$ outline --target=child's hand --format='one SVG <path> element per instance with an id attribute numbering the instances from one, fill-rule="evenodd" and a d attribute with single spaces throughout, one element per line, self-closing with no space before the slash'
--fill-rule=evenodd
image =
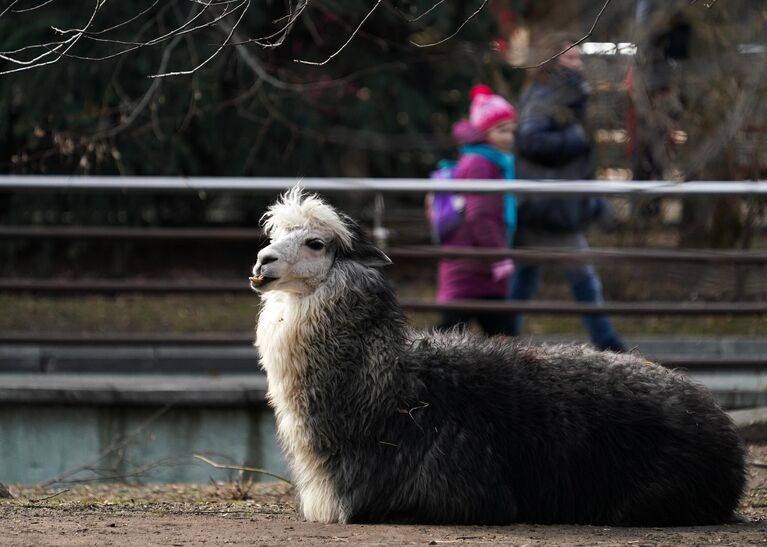
<path id="1" fill-rule="evenodd" d="M 510 259 L 505 259 L 500 261 L 493 263 L 492 268 L 492 273 L 493 281 L 497 282 L 507 278 L 511 276 L 514 271 L 514 262 Z"/>

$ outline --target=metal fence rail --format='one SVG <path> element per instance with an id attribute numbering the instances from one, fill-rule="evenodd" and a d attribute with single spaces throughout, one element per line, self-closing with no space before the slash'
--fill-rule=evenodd
<path id="1" fill-rule="evenodd" d="M 511 190 L 516 194 L 581 195 L 608 195 L 628 197 L 697 196 L 716 196 L 767 197 L 767 182 L 703 181 L 680 183 L 665 181 L 618 182 L 589 180 L 567 181 L 516 180 L 510 181 L 457 180 L 442 182 L 425 179 L 389 179 L 339 178 L 335 179 L 249 178 L 108 177 L 30 176 L 0 175 L 0 191 L 58 191 L 101 192 L 105 191 L 170 192 L 230 191 L 247 192 L 279 192 L 298 184 L 309 191 L 412 192 L 448 191 L 503 192 Z M 493 259 L 508 257 L 533 262 L 610 260 L 673 261 L 712 264 L 767 265 L 767 251 L 732 251 L 693 249 L 628 249 L 594 248 L 584 250 L 553 248 L 488 249 L 423 246 L 391 246 L 386 252 L 394 258 L 416 258 L 433 259 L 438 257 Z M 648 315 L 710 315 L 714 314 L 767 315 L 767 302 L 612 302 L 596 305 L 567 302 L 533 301 L 529 302 L 468 300 L 446 303 L 418 300 L 402 299 L 403 307 L 412 311 L 476 310 L 498 313 L 520 312 L 537 313 Z M 244 292 L 248 290 L 247 281 L 211 280 L 204 282 L 187 282 L 175 280 L 95 279 L 72 280 L 28 278 L 20 279 L 0 278 L 0 291 L 16 291 L 58 295 L 92 293 L 201 293 Z M 0 238 L 54 239 L 133 240 L 156 241 L 168 240 L 189 241 L 257 241 L 263 237 L 258 229 L 230 229 L 39 226 L 2 226 L 0 230 Z"/>
<path id="2" fill-rule="evenodd" d="M 767 264 L 767 251 L 757 250 L 663 249 L 635 248 L 591 248 L 587 249 L 555 248 L 535 248 L 531 247 L 504 249 L 465 247 L 417 246 L 390 246 L 386 251 L 391 258 L 484 258 L 489 259 L 512 258 L 535 262 L 582 261 L 607 260 L 671 261 L 720 264 Z M 227 228 L 160 228 L 81 226 L 0 226 L 0 239 L 49 239 L 159 241 L 209 241 L 252 242 L 257 243 L 264 238 L 261 229 Z"/>
<path id="3" fill-rule="evenodd" d="M 278 192 L 298 185 L 309 191 L 378 192 L 423 192 L 442 191 L 465 192 L 505 192 L 512 191 L 516 194 L 599 195 L 637 195 L 653 197 L 668 196 L 710 196 L 719 195 L 742 196 L 767 196 L 767 182 L 729 181 L 691 181 L 682 183 L 670 181 L 621 181 L 583 180 L 561 181 L 520 179 L 512 181 L 484 180 L 453 180 L 445 183 L 427 179 L 347 178 L 257 178 L 233 177 L 132 177 L 110 176 L 53 176 L 1 175 L 0 180 L 0 191 L 37 190 L 72 190 L 95 191 L 114 190 L 126 192 L 148 191 L 152 192 L 225 191 L 257 192 L 261 191 Z"/>
<path id="4" fill-rule="evenodd" d="M 470 311 L 474 310 L 492 313 L 503 313 L 568 314 L 589 315 L 605 313 L 615 315 L 716 315 L 722 314 L 733 315 L 760 315 L 767 314 L 767 302 L 607 302 L 600 304 L 589 304 L 555 301 L 519 301 L 457 300 L 446 303 L 441 303 L 426 301 L 404 299 L 400 301 L 403 308 L 414 311 L 430 311 L 453 310 Z"/>
<path id="5" fill-rule="evenodd" d="M 767 315 L 767 302 L 609 302 L 598 305 L 556 301 L 511 301 L 459 300 L 443 303 L 425 300 L 401 299 L 400 303 L 404 309 L 413 311 L 474 310 L 493 313 L 509 313 L 518 312 L 540 314 L 597 314 L 606 313 L 620 315 Z M 197 282 L 126 280 L 81 280 L 9 279 L 0 279 L 0 291 L 27 292 L 58 295 L 75 294 L 163 293 L 187 293 L 191 294 L 212 293 L 245 293 L 250 290 L 247 281 L 219 281 Z"/>
<path id="6" fill-rule="evenodd" d="M 148 240 L 173 240 L 180 241 L 184 240 L 201 241 L 209 240 L 218 241 L 258 241 L 264 237 L 261 229 L 227 228 L 155 228 L 133 227 L 79 226 L 0 226 L 0 239 L 66 239 L 89 240 L 129 240 L 133 241 Z"/>
<path id="7" fill-rule="evenodd" d="M 387 254 L 392 257 L 411 258 L 484 258 L 489 259 L 512 258 L 530 262 L 558 262 L 562 261 L 629 260 L 668 262 L 672 261 L 717 264 L 749 264 L 754 265 L 767 264 L 767 251 L 728 251 L 697 249 L 656 249 L 634 248 L 595 248 L 583 249 L 561 248 L 536 248 L 532 247 L 501 249 L 466 247 L 410 246 L 398 246 L 387 249 Z"/>

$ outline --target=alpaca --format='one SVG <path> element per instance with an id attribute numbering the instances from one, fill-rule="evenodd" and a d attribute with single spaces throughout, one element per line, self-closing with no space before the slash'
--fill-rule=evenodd
<path id="1" fill-rule="evenodd" d="M 272 242 L 259 252 L 250 285 L 262 296 L 256 343 L 268 380 L 268 399 L 275 412 L 278 436 L 292 473 L 299 500 L 299 511 L 306 520 L 329 523 L 390 522 L 497 524 L 520 522 L 647 526 L 712 524 L 730 521 L 745 484 L 744 450 L 732 422 L 707 392 L 681 375 L 633 355 L 599 352 L 580 345 L 534 346 L 499 337 L 487 338 L 457 329 L 447 332 L 419 332 L 409 328 L 390 286 L 378 268 L 391 261 L 369 241 L 355 221 L 295 187 L 267 210 L 262 223 Z"/>

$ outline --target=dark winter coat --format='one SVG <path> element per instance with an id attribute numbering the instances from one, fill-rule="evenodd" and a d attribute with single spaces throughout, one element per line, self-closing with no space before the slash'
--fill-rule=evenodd
<path id="1" fill-rule="evenodd" d="M 516 137 L 518 159 L 517 168 L 518 178 L 527 179 L 583 180 L 593 178 L 594 172 L 592 147 L 584 126 L 585 109 L 590 89 L 580 73 L 561 67 L 552 71 L 545 82 L 533 82 L 524 92 L 520 101 L 520 120 Z M 554 198 L 533 196 L 522 200 L 518 207 L 518 221 L 520 230 L 535 229 L 556 232 L 575 232 L 583 229 L 604 211 L 606 204 L 603 200 L 595 198 Z"/>

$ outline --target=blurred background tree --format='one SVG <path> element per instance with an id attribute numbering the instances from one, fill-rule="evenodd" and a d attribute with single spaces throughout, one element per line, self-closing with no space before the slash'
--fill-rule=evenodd
<path id="1" fill-rule="evenodd" d="M 566 2 L 499 0 L 465 2 L 424 0 L 383 1 L 315 0 L 216 2 L 182 0 L 84 4 L 13 0 L 0 9 L 0 50 L 5 56 L 0 71 L 19 70 L 32 58 L 51 65 L 0 75 L 0 171 L 14 173 L 222 176 L 426 176 L 438 159 L 451 153 L 449 126 L 466 112 L 468 87 L 482 80 L 515 101 L 525 74 L 512 66 L 538 61 L 529 44 L 552 29 L 568 29 L 581 36 L 597 21 L 589 42 L 637 43 L 638 55 L 588 55 L 588 77 L 594 84 L 593 127 L 599 148 L 600 174 L 606 178 L 736 179 L 762 176 L 766 164 L 764 134 L 765 6 L 752 0 L 730 0 L 726 2 L 573 0 Z M 182 224 L 202 222 L 211 205 L 200 200 L 166 207 L 158 197 L 150 207 L 120 202 L 70 208 L 11 207 L 6 195 L 0 207 L 24 217 L 10 221 L 159 223 Z M 691 233 L 700 235 L 700 222 L 711 224 L 711 211 L 696 207 L 685 211 L 688 217 L 703 215 Z M 252 222 L 247 212 L 259 207 L 245 204 L 240 218 Z M 632 87 L 627 91 L 624 81 L 633 64 Z M 180 75 L 156 78 L 151 75 L 187 71 Z"/>
<path id="2" fill-rule="evenodd" d="M 419 48 L 408 42 L 440 39 L 461 25 L 479 5 L 455 2 L 441 6 L 414 22 L 409 21 L 432 5 L 427 1 L 382 4 L 368 19 L 341 55 L 321 67 L 298 63 L 293 59 L 320 60 L 329 56 L 348 39 L 372 6 L 350 0 L 312 2 L 281 47 L 264 48 L 252 43 L 227 46 L 206 65 L 189 75 L 150 80 L 150 74 L 194 67 L 224 41 L 237 12 L 208 27 L 106 60 L 63 59 L 51 65 L 2 77 L 2 153 L 0 170 L 19 173 L 300 176 L 348 175 L 399 176 L 424 173 L 444 147 L 450 122 L 466 109 L 466 89 L 477 80 L 506 80 L 496 74 L 504 65 L 502 56 L 493 50 L 492 40 L 498 33 L 493 10 L 479 12 L 459 35 L 437 47 Z M 89 7 L 54 2 L 25 16 L 20 27 L 10 13 L 0 19 L 1 46 L 4 52 L 44 41 L 48 27 L 78 24 L 87 19 Z M 140 18 L 109 33 L 109 39 L 137 43 L 179 28 L 202 9 L 199 3 L 175 0 L 159 5 Z M 234 44 L 271 33 L 285 14 L 285 2 L 269 2 L 249 7 L 231 39 Z M 98 30 L 129 20 L 143 9 L 135 3 L 105 6 L 98 14 Z M 131 47 L 85 39 L 68 53 L 81 58 L 97 59 Z M 213 20 L 225 8 L 209 9 L 203 20 Z"/>
<path id="3" fill-rule="evenodd" d="M 765 98 L 767 6 L 757 0 L 473 0 L 461 3 L 455 0 L 182 0 L 90 3 L 36 0 L 0 0 L 0 172 L 21 174 L 338 177 L 422 177 L 455 151 L 449 137 L 450 125 L 466 113 L 470 85 L 483 81 L 516 103 L 526 75 L 519 67 L 542 61 L 534 44 L 553 29 L 584 37 L 585 71 L 594 91 L 589 112 L 601 179 L 657 178 L 670 180 L 763 178 L 767 169 L 767 102 Z M 272 194 L 236 193 L 0 192 L 0 225 L 235 226 L 255 227 Z M 241 277 L 252 257 L 253 244 L 101 242 L 39 239 L 0 241 L 0 276 Z M 626 222 L 618 232 L 592 234 L 596 246 L 764 247 L 755 227 L 765 225 L 763 201 L 693 199 L 681 204 L 673 198 L 651 203 L 615 203 Z M 746 282 L 746 269 L 615 264 L 604 277 L 607 299 L 720 298 L 766 294 L 761 270 Z M 386 221 L 399 243 L 427 243 L 421 194 L 387 196 Z M 332 193 L 332 200 L 370 225 L 373 208 L 369 195 Z M 415 278 L 423 284 L 423 268 L 404 263 L 397 279 Z"/>
<path id="4" fill-rule="evenodd" d="M 422 0 L 380 5 L 349 0 L 314 1 L 305 9 L 287 37 L 275 33 L 285 22 L 285 15 L 307 3 L 266 2 L 230 9 L 231 3 L 210 7 L 186 0 L 109 4 L 100 9 L 86 36 L 53 64 L 0 77 L 0 170 L 7 173 L 220 176 L 425 176 L 440 156 L 450 152 L 449 127 L 467 108 L 469 87 L 478 81 L 515 82 L 515 74 L 500 75 L 508 68 L 492 39 L 498 35 L 497 10 L 510 9 L 505 1 L 471 16 L 482 3 L 447 3 L 427 12 L 433 3 Z M 153 198 L 96 197 L 61 206 L 61 196 L 18 196 L 4 203 L 9 222 L 167 224 L 203 223 L 211 201 Z M 78 28 L 91 18 L 93 6 L 53 2 L 32 11 L 14 13 L 18 3 L 0 17 L 0 50 L 8 52 L 62 38 L 50 28 Z M 238 208 L 242 222 L 253 223 L 263 207 L 248 197 Z M 458 35 L 436 47 L 420 48 L 409 42 L 438 41 L 470 19 Z M 187 75 L 150 79 L 153 74 L 194 68 L 217 51 L 209 63 Z M 294 61 L 326 59 L 352 37 L 346 49 L 321 67 Z M 52 46 L 17 52 L 16 57 L 29 59 L 50 50 Z M 282 44 L 267 48 L 248 40 L 263 36 L 270 37 L 259 43 Z M 231 31 L 230 45 L 218 50 Z M 184 34 L 198 23 L 209 25 Z M 21 67 L 5 62 L 3 70 Z"/>

